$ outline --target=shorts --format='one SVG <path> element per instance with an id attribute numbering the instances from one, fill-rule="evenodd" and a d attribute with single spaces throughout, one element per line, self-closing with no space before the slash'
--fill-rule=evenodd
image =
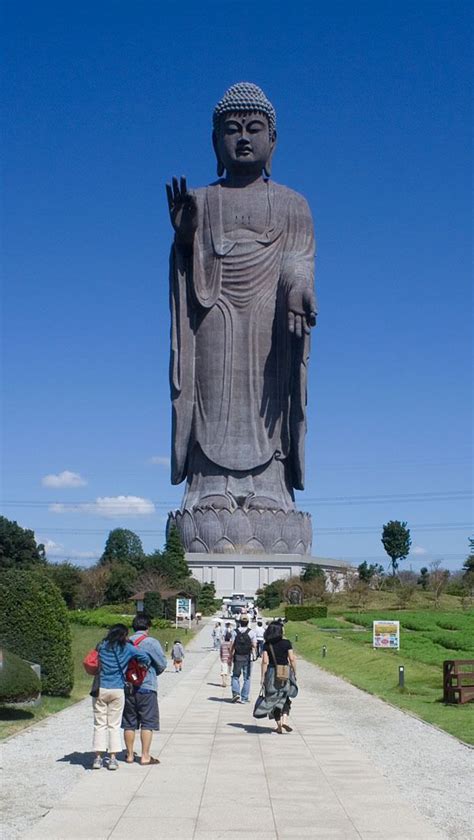
<path id="1" fill-rule="evenodd" d="M 230 666 L 228 662 L 221 661 L 221 676 L 228 676 L 230 672 Z"/>
<path id="2" fill-rule="evenodd" d="M 136 690 L 132 696 L 126 696 L 122 719 L 121 728 L 125 730 L 137 730 L 141 729 L 158 731 L 160 727 L 159 720 L 159 713 L 157 692 L 150 690 Z"/>
<path id="3" fill-rule="evenodd" d="M 174 665 L 178 665 L 182 664 L 182 659 L 174 659 L 173 662 Z"/>

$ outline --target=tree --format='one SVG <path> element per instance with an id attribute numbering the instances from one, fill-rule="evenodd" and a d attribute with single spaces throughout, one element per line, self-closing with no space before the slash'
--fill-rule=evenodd
<path id="1" fill-rule="evenodd" d="M 379 564 L 368 564 L 366 560 L 358 566 L 358 572 L 360 580 L 370 584 L 374 578 L 382 577 L 384 573 L 383 567 Z"/>
<path id="2" fill-rule="evenodd" d="M 439 606 L 440 597 L 447 585 L 450 574 L 448 570 L 441 568 L 441 560 L 436 560 L 430 563 L 429 582 L 429 588 L 433 593 L 435 609 Z"/>
<path id="3" fill-rule="evenodd" d="M 111 569 L 110 565 L 104 566 L 97 566 L 81 571 L 81 582 L 78 593 L 77 600 L 78 607 L 85 609 L 91 609 L 102 606 L 105 602 L 107 588 L 111 573 Z"/>
<path id="4" fill-rule="evenodd" d="M 321 566 L 314 563 L 310 563 L 305 565 L 304 569 L 300 576 L 301 580 L 305 582 L 309 582 L 314 580 L 318 578 L 322 579 L 326 579 L 325 573 Z"/>
<path id="5" fill-rule="evenodd" d="M 429 573 L 427 567 L 422 567 L 420 570 L 420 575 L 417 582 L 420 587 L 424 590 L 428 589 L 429 579 Z"/>
<path id="6" fill-rule="evenodd" d="M 15 569 L 37 568 L 46 565 L 44 544 L 37 544 L 32 530 L 25 529 L 18 525 L 16 521 L 9 520 L 5 517 L 0 516 L 0 569 L 17 568 Z"/>
<path id="7" fill-rule="evenodd" d="M 272 610 L 278 607 L 283 600 L 286 583 L 286 579 L 277 579 L 263 588 L 257 590 L 257 604 L 259 608 Z"/>
<path id="8" fill-rule="evenodd" d="M 474 537 L 470 537 L 469 540 L 470 552 L 463 565 L 463 581 L 465 585 L 468 592 L 471 593 L 474 589 Z"/>
<path id="9" fill-rule="evenodd" d="M 110 566 L 110 574 L 105 593 L 106 602 L 109 604 L 120 603 L 129 599 L 133 593 L 136 585 L 137 577 L 137 571 L 135 567 L 126 563 L 115 563 Z"/>
<path id="10" fill-rule="evenodd" d="M 152 619 L 161 617 L 163 612 L 163 606 L 161 597 L 159 591 L 146 591 L 144 595 L 143 607 L 144 611 L 149 618 Z"/>
<path id="11" fill-rule="evenodd" d="M 142 568 L 145 555 L 143 549 L 142 543 L 139 537 L 132 530 L 118 528 L 111 531 L 108 536 L 103 553 L 98 563 L 104 565 L 110 563 L 126 563 L 133 566 L 137 569 Z"/>
<path id="12" fill-rule="evenodd" d="M 161 559 L 161 573 L 165 575 L 171 585 L 175 585 L 179 582 L 181 582 L 190 576 L 190 570 L 185 558 L 185 551 L 176 525 L 172 524 L 168 531 L 165 547 Z"/>
<path id="13" fill-rule="evenodd" d="M 206 582 L 202 584 L 197 603 L 197 610 L 204 614 L 213 614 L 215 607 L 216 591 L 214 581 Z"/>
<path id="14" fill-rule="evenodd" d="M 69 562 L 64 562 L 57 564 L 48 564 L 46 567 L 46 572 L 59 589 L 69 609 L 76 609 L 82 578 L 81 569 Z"/>
<path id="15" fill-rule="evenodd" d="M 382 541 L 385 551 L 391 559 L 392 575 L 395 576 L 398 568 L 399 562 L 407 557 L 409 553 L 411 545 L 411 535 L 406 522 L 394 521 L 390 521 L 383 526 Z"/>

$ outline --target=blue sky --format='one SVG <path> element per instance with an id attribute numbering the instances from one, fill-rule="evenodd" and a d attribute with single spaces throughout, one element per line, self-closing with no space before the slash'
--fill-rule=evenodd
<path id="1" fill-rule="evenodd" d="M 407 564 L 417 569 L 435 557 L 458 569 L 467 552 L 472 506 L 471 394 L 470 169 L 470 5 L 460 2 L 269 3 L 189 2 L 6 3 L 3 7 L 6 66 L 4 199 L 3 512 L 47 541 L 50 559 L 67 557 L 86 565 L 101 552 L 109 529 L 128 526 L 141 535 L 146 550 L 162 545 L 167 511 L 179 505 L 183 488 L 169 485 L 170 416 L 168 382 L 168 257 L 171 235 L 163 184 L 172 175 L 186 174 L 191 187 L 203 185 L 216 177 L 210 135 L 212 107 L 231 83 L 244 80 L 260 84 L 276 107 L 279 136 L 272 177 L 305 194 L 313 211 L 318 247 L 316 281 L 321 313 L 314 337 L 310 373 L 306 488 L 297 505 L 313 513 L 314 554 L 358 561 L 385 558 L 379 535 L 387 519 L 408 520 L 414 547 Z"/>

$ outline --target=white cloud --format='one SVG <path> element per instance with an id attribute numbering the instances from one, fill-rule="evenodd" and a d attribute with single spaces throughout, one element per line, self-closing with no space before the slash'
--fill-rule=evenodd
<path id="1" fill-rule="evenodd" d="M 67 470 L 65 470 L 58 474 L 48 474 L 42 478 L 42 485 L 46 487 L 61 488 L 69 488 L 87 486 L 87 481 L 82 478 L 80 474 Z"/>
<path id="2" fill-rule="evenodd" d="M 53 556 L 64 556 L 64 546 L 53 541 L 49 539 L 42 541 L 45 548 L 45 552 L 48 557 Z"/>
<path id="3" fill-rule="evenodd" d="M 429 552 L 424 547 L 420 546 L 415 546 L 411 551 L 410 553 L 414 555 L 425 555 Z"/>
<path id="4" fill-rule="evenodd" d="M 152 501 L 141 497 L 120 495 L 115 497 L 99 497 L 92 503 L 69 504 L 57 503 L 50 505 L 49 510 L 54 513 L 63 513 L 76 512 L 101 516 L 107 518 L 130 516 L 141 516 L 155 514 L 155 507 Z"/>
<path id="5" fill-rule="evenodd" d="M 150 463 L 153 464 L 169 468 L 171 462 L 170 457 L 166 456 L 161 456 L 157 455 L 159 456 L 154 456 L 150 458 Z"/>

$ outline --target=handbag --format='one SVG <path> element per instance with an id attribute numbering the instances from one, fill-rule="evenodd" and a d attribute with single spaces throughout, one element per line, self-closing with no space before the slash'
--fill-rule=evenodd
<path id="1" fill-rule="evenodd" d="M 91 688 L 90 695 L 91 697 L 96 698 L 99 696 L 100 686 L 100 673 L 96 673 L 94 677 Z"/>
<path id="2" fill-rule="evenodd" d="M 98 674 L 100 670 L 100 663 L 99 654 L 97 648 L 96 648 L 89 651 L 84 658 L 82 663 L 84 668 L 87 673 L 94 676 Z"/>
<path id="3" fill-rule="evenodd" d="M 283 665 L 277 664 L 276 658 L 274 652 L 273 647 L 270 643 L 269 646 L 272 656 L 276 674 L 275 675 L 275 680 L 281 683 L 285 683 L 288 681 L 290 674 L 289 664 Z"/>
<path id="4" fill-rule="evenodd" d="M 260 707 L 265 699 L 265 690 L 263 685 L 255 702 L 253 712 L 253 717 L 257 718 L 267 717 L 267 711 L 260 711 Z"/>

